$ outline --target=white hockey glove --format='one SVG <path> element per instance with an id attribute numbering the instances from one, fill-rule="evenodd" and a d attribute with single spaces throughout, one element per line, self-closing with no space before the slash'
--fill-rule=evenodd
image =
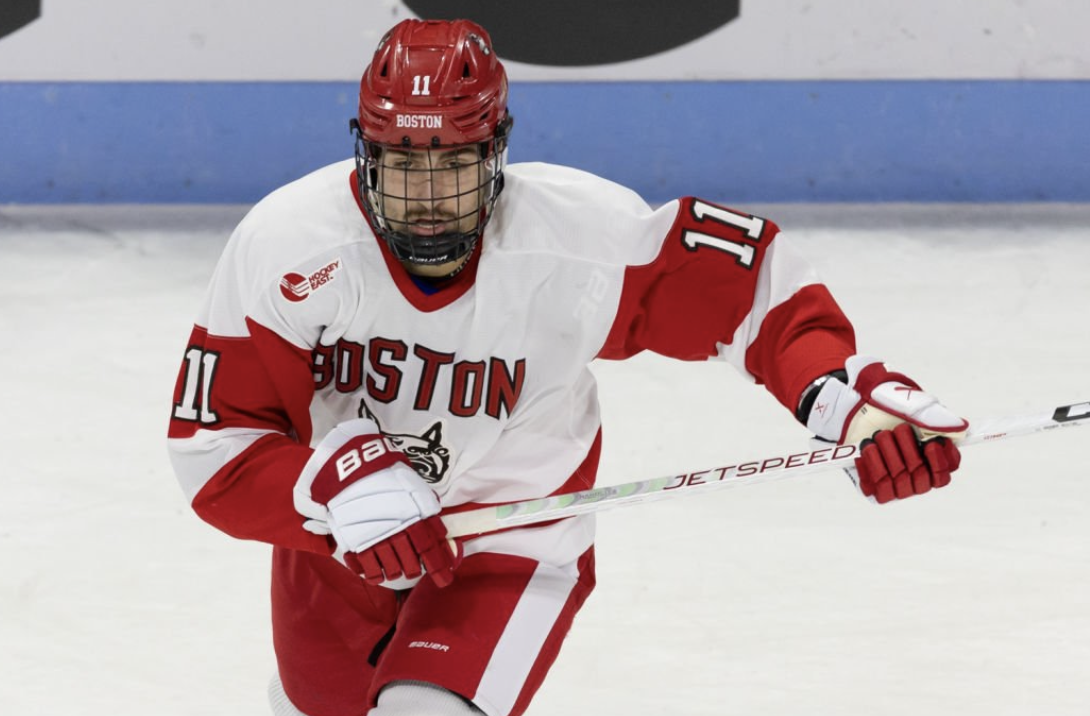
<path id="1" fill-rule="evenodd" d="M 446 529 L 439 517 L 440 503 L 428 484 L 412 469 L 404 455 L 390 446 L 372 419 L 357 419 L 338 424 L 318 445 L 302 471 L 294 489 L 294 507 L 305 519 L 304 528 L 317 534 L 332 535 L 345 564 L 372 584 L 387 584 L 416 579 L 426 571 L 439 587 L 452 582 L 452 572 L 460 561 L 459 546 L 446 538 Z"/>
<path id="2" fill-rule="evenodd" d="M 821 439 L 842 444 L 860 445 L 861 450 L 854 469 L 847 470 L 864 495 L 880 503 L 924 493 L 932 488 L 945 486 L 960 463 L 960 454 L 954 441 L 964 436 L 969 424 L 904 375 L 888 371 L 876 358 L 853 356 L 846 361 L 847 383 L 832 374 L 812 394 L 803 396 L 803 404 L 812 403 L 805 415 L 807 427 Z"/>

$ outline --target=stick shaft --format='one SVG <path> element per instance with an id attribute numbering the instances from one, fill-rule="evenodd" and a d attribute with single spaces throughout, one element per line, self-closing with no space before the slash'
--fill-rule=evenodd
<path id="1" fill-rule="evenodd" d="M 668 499 L 681 495 L 760 483 L 850 467 L 857 455 L 859 449 L 851 444 L 731 464 L 700 471 L 662 477 L 443 515 L 442 519 L 451 537 L 465 537 L 513 527 L 534 524 L 629 505 Z M 1073 427 L 1090 423 L 1090 402 L 1062 406 L 1036 413 L 978 421 L 958 444 L 962 447 L 1046 431 Z"/>

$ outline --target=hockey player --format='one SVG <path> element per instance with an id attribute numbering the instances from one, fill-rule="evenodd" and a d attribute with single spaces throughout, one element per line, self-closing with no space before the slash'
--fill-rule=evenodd
<path id="1" fill-rule="evenodd" d="M 278 673 L 269 690 L 274 713 L 340 716 L 518 715 L 527 708 L 594 582 L 593 516 L 448 541 L 439 514 L 573 491 L 593 485 L 601 446 L 599 410 L 589 362 L 625 358 L 647 350 L 686 361 L 723 360 L 759 384 L 822 439 L 864 445 L 858 465 L 859 488 L 880 503 L 947 485 L 960 457 L 952 439 L 968 426 L 908 378 L 856 353 L 853 329 L 825 287 L 780 237 L 775 223 L 695 198 L 680 199 L 653 210 L 632 191 L 581 171 L 543 164 L 504 165 L 511 128 L 505 72 L 484 29 L 472 23 L 406 20 L 384 36 L 360 84 L 355 158 L 320 169 L 259 201 L 237 228 L 225 249 L 188 344 L 175 389 L 168 447 L 179 479 L 197 514 L 229 535 L 273 544 L 272 613 Z"/>

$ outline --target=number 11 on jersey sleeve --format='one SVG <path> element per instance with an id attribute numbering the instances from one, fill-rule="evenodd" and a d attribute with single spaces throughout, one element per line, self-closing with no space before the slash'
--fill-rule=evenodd
<path id="1" fill-rule="evenodd" d="M 698 222 L 703 223 L 710 219 L 713 224 L 709 226 L 709 230 L 715 230 L 715 225 L 729 227 L 732 231 L 724 232 L 720 228 L 719 233 L 737 234 L 751 241 L 738 240 L 686 228 L 681 237 L 684 246 L 691 251 L 695 251 L 702 245 L 734 256 L 738 265 L 751 269 L 755 263 L 756 247 L 752 244 L 759 242 L 765 226 L 765 219 L 741 214 L 698 200 L 694 200 L 691 208 L 692 214 Z"/>

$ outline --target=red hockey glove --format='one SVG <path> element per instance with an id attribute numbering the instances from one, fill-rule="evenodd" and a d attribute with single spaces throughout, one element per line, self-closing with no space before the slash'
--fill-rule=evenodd
<path id="1" fill-rule="evenodd" d="M 951 475 L 960 465 L 960 454 L 955 443 L 968 430 L 968 422 L 957 416 L 904 375 L 888 371 L 882 363 L 872 358 L 853 356 L 846 361 L 847 383 L 833 375 L 818 388 L 808 413 L 807 426 L 820 438 L 840 444 L 858 444 L 862 450 L 850 474 L 864 494 L 879 503 L 907 497 L 949 484 Z"/>
<path id="2" fill-rule="evenodd" d="M 389 583 L 389 586 L 397 586 L 397 579 L 414 580 L 419 578 L 426 572 L 439 587 L 444 587 L 453 582 L 453 572 L 461 560 L 461 545 L 453 540 L 448 540 L 446 527 L 438 516 L 432 516 L 420 522 L 414 523 L 401 532 L 359 553 L 351 552 L 345 554 L 345 563 L 371 584 Z"/>
<path id="3" fill-rule="evenodd" d="M 339 424 L 321 441 L 300 475 L 294 490 L 295 509 L 307 519 L 303 527 L 317 534 L 332 535 L 345 564 L 363 577 L 368 583 L 400 588 L 411 586 L 426 571 L 439 587 L 452 582 L 452 573 L 460 561 L 460 546 L 446 538 L 446 529 L 439 517 L 440 507 L 438 499 L 428 484 L 411 467 L 402 453 L 390 448 L 373 420 L 359 419 Z"/>
<path id="4" fill-rule="evenodd" d="M 901 423 L 892 429 L 877 432 L 873 439 L 863 440 L 860 457 L 856 461 L 857 483 L 865 496 L 873 497 L 879 504 L 926 492 L 933 487 L 942 487 L 950 483 L 951 475 L 960 465 L 960 453 L 954 442 L 945 437 L 937 437 L 921 442 L 910 423 Z"/>

